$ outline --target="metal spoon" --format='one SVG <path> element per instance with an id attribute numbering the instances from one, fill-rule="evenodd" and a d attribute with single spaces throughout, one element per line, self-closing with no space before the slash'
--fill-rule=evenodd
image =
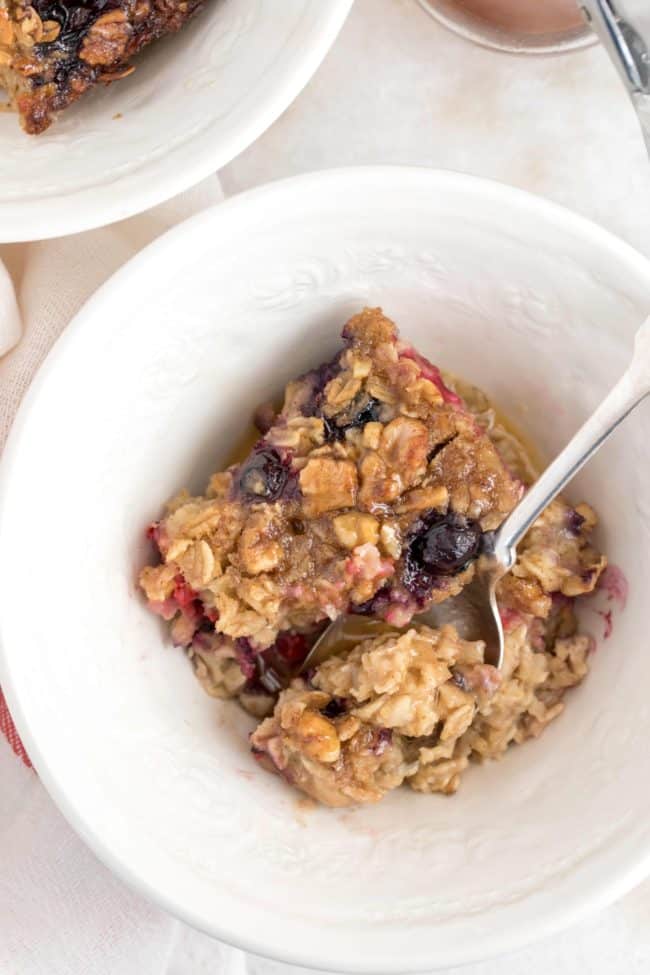
<path id="1" fill-rule="evenodd" d="M 499 581 L 515 564 L 517 546 L 537 518 L 605 442 L 618 426 L 643 399 L 650 394 L 650 317 L 644 323 L 636 334 L 632 359 L 626 371 L 605 399 L 531 488 L 489 541 L 477 563 L 474 579 L 458 596 L 436 605 L 415 618 L 414 622 L 436 627 L 453 621 L 463 639 L 485 640 L 485 661 L 499 668 L 503 665 L 504 647 L 504 634 L 496 599 L 496 588 Z M 350 649 L 361 641 L 395 629 L 382 622 L 357 615 L 344 615 L 331 624 L 315 644 L 301 667 L 301 672 L 314 667 L 329 657 Z"/>

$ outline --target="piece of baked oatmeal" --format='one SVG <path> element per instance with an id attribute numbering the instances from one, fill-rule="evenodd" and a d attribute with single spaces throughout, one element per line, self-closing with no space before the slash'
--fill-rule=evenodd
<path id="1" fill-rule="evenodd" d="M 298 663 L 323 625 L 345 612 L 373 615 L 401 627 L 426 606 L 456 595 L 472 577 L 484 532 L 496 529 L 521 496 L 523 484 L 506 466 L 486 432 L 442 378 L 439 371 L 398 338 L 395 325 L 378 310 L 366 309 L 344 327 L 344 348 L 333 360 L 287 385 L 282 411 L 267 419 L 265 432 L 244 461 L 212 476 L 205 496 L 177 498 L 151 531 L 160 552 L 160 563 L 143 569 L 140 581 L 152 608 L 171 621 L 173 641 L 188 648 L 203 681 L 214 694 L 248 693 L 269 659 Z"/>
<path id="2" fill-rule="evenodd" d="M 0 0 L 0 84 L 8 93 L 9 105 L 18 112 L 22 126 L 29 134 L 39 134 L 49 127 L 59 112 L 77 100 L 90 88 L 99 83 L 108 83 L 125 77 L 135 70 L 130 59 L 147 45 L 166 34 L 179 30 L 202 5 L 205 0 L 90 0 L 74 3 L 63 0 Z"/>

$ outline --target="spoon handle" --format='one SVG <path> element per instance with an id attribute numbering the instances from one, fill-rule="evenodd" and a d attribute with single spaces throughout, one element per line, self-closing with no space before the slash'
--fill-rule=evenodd
<path id="1" fill-rule="evenodd" d="M 650 38 L 647 34 L 650 25 L 647 0 L 577 0 L 586 18 L 598 36 L 619 73 L 629 94 L 650 93 L 650 75 L 647 57 Z"/>
<path id="2" fill-rule="evenodd" d="M 494 539 L 493 554 L 505 569 L 510 569 L 515 561 L 517 544 L 545 509 L 607 440 L 618 426 L 650 392 L 650 317 L 643 324 L 636 335 L 632 360 L 626 371 L 601 404 L 526 494 L 499 529 Z"/>
<path id="3" fill-rule="evenodd" d="M 592 28 L 598 36 L 619 74 L 636 110 L 649 155 L 650 153 L 650 4 L 645 0 L 592 0 L 577 0 Z"/>

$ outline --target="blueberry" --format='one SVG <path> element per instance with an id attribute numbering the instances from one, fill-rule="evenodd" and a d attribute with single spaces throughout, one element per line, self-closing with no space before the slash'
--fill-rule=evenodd
<path id="1" fill-rule="evenodd" d="M 372 397 L 368 397 L 362 405 L 356 404 L 358 408 L 355 413 L 347 424 L 348 428 L 358 427 L 362 427 L 371 422 L 378 422 L 381 409 L 381 402 Z"/>
<path id="2" fill-rule="evenodd" d="M 339 717 L 346 713 L 346 703 L 344 699 L 333 697 L 324 708 L 321 709 L 321 714 L 330 719 Z"/>
<path id="3" fill-rule="evenodd" d="M 53 21 L 59 24 L 60 30 L 55 41 L 36 45 L 36 49 L 40 52 L 54 48 L 64 56 L 58 60 L 63 63 L 63 76 L 72 69 L 74 62 L 70 63 L 81 44 L 84 35 L 93 20 L 97 19 L 106 4 L 106 0 L 93 0 L 89 3 L 72 5 L 66 2 L 43 0 L 35 0 L 34 6 L 42 21 Z M 55 70 L 59 71 L 59 63 Z"/>
<path id="4" fill-rule="evenodd" d="M 381 404 L 377 399 L 365 395 L 357 398 L 345 412 L 333 418 L 324 418 L 326 441 L 343 440 L 347 431 L 351 429 L 362 428 L 368 423 L 378 421 L 380 416 Z"/>
<path id="5" fill-rule="evenodd" d="M 429 521 L 425 531 L 414 539 L 411 545 L 411 554 L 428 569 L 444 575 L 453 575 L 462 570 L 478 553 L 481 535 L 481 530 L 478 524 L 453 513 Z"/>
<path id="6" fill-rule="evenodd" d="M 310 394 L 302 409 L 304 416 L 322 416 L 322 411 L 323 399 L 325 387 L 340 371 L 340 367 L 337 356 L 333 360 L 324 363 L 319 367 L 303 376 L 302 379 L 308 382 L 311 387 Z"/>
<path id="7" fill-rule="evenodd" d="M 391 594 L 391 587 L 387 584 L 378 590 L 371 598 L 364 602 L 359 604 L 352 604 L 348 611 L 357 615 L 364 615 L 378 617 L 383 617 L 391 603 L 392 599 Z"/>
<path id="8" fill-rule="evenodd" d="M 287 486 L 291 473 L 289 468 L 275 448 L 262 444 L 254 449 L 252 453 L 241 467 L 237 481 L 237 489 L 245 499 L 272 502 L 278 500 L 283 494 Z"/>
<path id="9" fill-rule="evenodd" d="M 479 523 L 452 512 L 445 515 L 433 512 L 418 523 L 410 539 L 405 558 L 403 580 L 405 587 L 418 599 L 426 599 L 431 590 L 440 582 L 440 577 L 452 576 L 463 570 L 479 554 L 482 534 Z"/>

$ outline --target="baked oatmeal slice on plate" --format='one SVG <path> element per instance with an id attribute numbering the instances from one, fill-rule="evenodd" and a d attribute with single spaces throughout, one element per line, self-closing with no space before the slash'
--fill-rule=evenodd
<path id="1" fill-rule="evenodd" d="M 22 127 L 30 134 L 38 134 L 46 130 L 61 111 L 77 100 L 89 89 L 100 82 L 106 84 L 125 77 L 135 71 L 130 59 L 151 42 L 169 33 L 179 30 L 203 4 L 204 0 L 95 0 L 73 4 L 65 0 L 0 0 L 0 86 L 8 92 L 9 105 L 18 112 Z"/>

